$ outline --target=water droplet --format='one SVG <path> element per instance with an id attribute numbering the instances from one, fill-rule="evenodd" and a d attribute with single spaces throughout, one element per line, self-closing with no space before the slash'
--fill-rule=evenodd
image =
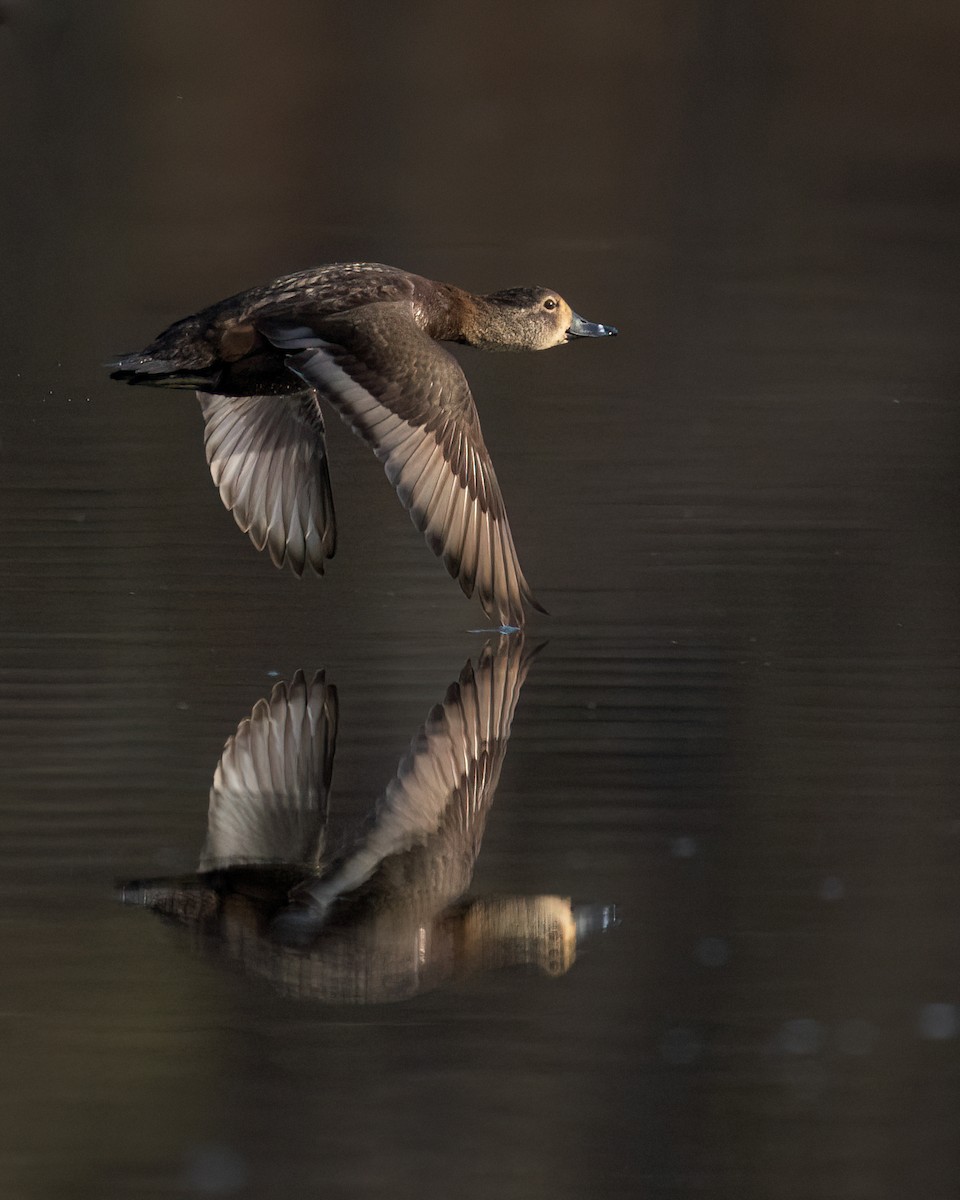
<path id="1" fill-rule="evenodd" d="M 785 1021 L 778 1031 L 776 1039 L 777 1048 L 783 1053 L 793 1055 L 814 1055 L 820 1050 L 823 1038 L 822 1028 L 819 1022 L 811 1018 L 797 1018 Z"/>
<path id="2" fill-rule="evenodd" d="M 701 940 L 696 949 L 696 956 L 703 966 L 716 967 L 725 965 L 730 957 L 730 949 L 726 940 L 719 937 L 711 936 Z"/>
<path id="3" fill-rule="evenodd" d="M 836 901 L 841 899 L 845 896 L 845 891 L 843 883 L 840 879 L 834 876 L 828 876 L 822 882 L 820 888 L 820 898 L 826 901 Z"/>
<path id="4" fill-rule="evenodd" d="M 918 1020 L 918 1030 L 920 1037 L 930 1040 L 949 1040 L 957 1037 L 960 1030 L 960 1023 L 957 1006 L 949 1003 L 929 1003 L 921 1007 Z"/>
<path id="5" fill-rule="evenodd" d="M 213 1145 L 194 1147 L 189 1155 L 183 1169 L 183 1182 L 186 1187 L 202 1193 L 217 1195 L 227 1195 L 242 1190 L 248 1182 L 249 1172 L 242 1158 L 229 1147 Z"/>

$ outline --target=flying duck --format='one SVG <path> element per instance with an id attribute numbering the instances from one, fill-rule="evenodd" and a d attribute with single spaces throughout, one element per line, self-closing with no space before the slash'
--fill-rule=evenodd
<path id="1" fill-rule="evenodd" d="M 320 397 L 331 403 L 351 429 L 371 446 L 417 528 L 469 598 L 476 590 L 485 613 L 503 626 L 523 626 L 526 605 L 543 612 L 521 570 L 501 493 L 468 384 L 458 361 L 438 343 L 450 340 L 488 350 L 541 350 L 579 338 L 617 335 L 614 327 L 585 321 L 553 290 L 540 287 L 513 288 L 481 296 L 380 263 L 330 264 L 286 276 L 226 299 L 173 324 L 139 353 L 121 356 L 110 377 L 127 383 L 196 390 L 205 421 L 205 455 L 224 504 L 258 549 L 268 548 L 274 563 L 302 575 L 307 565 L 319 574 L 336 549 L 336 527 Z"/>

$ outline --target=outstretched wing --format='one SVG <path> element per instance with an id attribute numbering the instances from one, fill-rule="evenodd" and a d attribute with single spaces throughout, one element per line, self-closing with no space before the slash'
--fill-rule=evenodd
<path id="1" fill-rule="evenodd" d="M 432 709 L 378 803 L 369 826 L 332 872 L 300 890 L 299 900 L 309 899 L 304 918 L 321 922 L 334 900 L 355 890 L 378 872 L 413 851 L 421 851 L 415 862 L 399 868 L 390 886 L 399 890 L 415 890 L 435 896 L 439 905 L 453 900 L 468 887 L 487 814 L 498 783 L 520 692 L 536 650 L 526 651 L 521 637 L 505 638 L 496 650 L 487 644 L 475 669 L 468 660 L 457 682 L 450 685 L 442 702 Z"/>
<path id="2" fill-rule="evenodd" d="M 521 570 L 500 490 L 467 381 L 457 361 L 414 323 L 407 302 L 380 302 L 320 321 L 311 329 L 264 324 L 258 328 L 278 348 L 288 353 L 287 366 L 336 406 L 345 422 L 375 450 L 411 519 L 468 597 L 476 590 L 486 613 L 503 624 L 522 626 L 525 603 L 540 610 Z"/>
<path id="3" fill-rule="evenodd" d="M 307 564 L 322 575 L 325 561 L 334 554 L 336 539 L 335 514 L 324 437 L 324 425 L 315 394 L 308 392 L 292 395 L 238 397 L 197 392 L 206 425 L 205 450 L 213 478 L 224 503 L 243 531 L 247 532 L 258 550 L 267 547 L 276 566 L 289 562 L 296 575 L 302 575 Z"/>
<path id="4" fill-rule="evenodd" d="M 338 707 L 336 691 L 320 671 L 309 684 L 300 670 L 289 685 L 277 683 L 268 700 L 261 699 L 225 744 L 210 791 L 207 838 L 198 869 L 202 872 L 250 864 L 315 864 L 322 848 L 336 740 Z"/>

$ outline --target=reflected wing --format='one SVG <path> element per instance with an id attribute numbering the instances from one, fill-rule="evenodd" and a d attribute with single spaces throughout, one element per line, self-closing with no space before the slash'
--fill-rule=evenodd
<path id="1" fill-rule="evenodd" d="M 334 509 L 324 437 L 324 426 L 316 398 L 311 392 L 294 395 L 236 397 L 197 392 L 206 425 L 205 448 L 213 479 L 226 506 L 260 551 L 266 546 L 276 566 L 288 561 L 295 573 L 301 576 L 307 564 L 322 575 L 325 560 L 334 554 L 336 537 Z"/>
<path id="2" fill-rule="evenodd" d="M 198 866 L 201 872 L 247 864 L 316 863 L 322 846 L 337 733 L 337 699 L 335 687 L 327 685 L 322 671 L 308 684 L 299 670 L 290 685 L 277 683 L 268 700 L 260 699 L 225 745 L 215 773 L 209 801 L 207 840 Z"/>
<path id="3" fill-rule="evenodd" d="M 336 407 L 347 424 L 373 448 L 413 521 L 468 597 L 476 590 L 486 613 L 503 624 L 523 625 L 525 603 L 542 611 L 522 574 L 493 465 L 482 436 L 477 412 L 466 380 L 457 361 L 413 323 L 409 303 L 376 303 L 320 322 L 315 329 L 260 327 L 277 348 L 290 352 L 286 365 Z"/>
<path id="4" fill-rule="evenodd" d="M 369 828 L 332 874 L 305 887 L 320 916 L 335 898 L 357 889 L 388 860 L 422 846 L 430 852 L 422 870 L 462 881 L 453 898 L 466 888 L 480 844 L 486 813 L 495 793 L 510 736 L 512 719 L 520 693 L 535 651 L 525 651 L 521 637 L 504 638 L 496 651 L 487 644 L 475 670 L 468 660 L 457 682 L 449 687 L 442 703 L 434 707 L 421 727 L 378 804 Z M 402 886 L 431 886 L 429 880 L 413 879 L 401 872 Z"/>

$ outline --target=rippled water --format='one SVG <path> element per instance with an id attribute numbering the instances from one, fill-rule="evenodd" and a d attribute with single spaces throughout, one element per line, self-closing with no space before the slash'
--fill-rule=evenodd
<path id="1" fill-rule="evenodd" d="M 3 960 L 0 1192 L 14 1197 L 265 1196 L 954 1198 L 960 1082 L 957 526 L 957 354 L 960 185 L 956 14 L 947 5 L 577 5 L 395 6 L 80 4 L 0 4 L 0 218 L 3 222 L 0 605 L 0 948 Z M 234 941 L 117 902 L 117 881 L 194 876 L 206 833 L 208 789 L 225 741 L 275 683 L 324 667 L 340 698 L 328 837 L 342 846 L 371 810 L 429 712 L 484 646 L 483 618 L 430 557 L 365 448 L 339 426 L 330 435 L 342 544 L 326 578 L 297 581 L 256 554 L 221 507 L 207 475 L 195 402 L 111 385 L 99 364 L 200 305 L 289 269 L 347 257 L 387 261 L 481 291 L 533 281 L 556 287 L 589 319 L 620 325 L 621 338 L 536 356 L 464 355 L 529 581 L 553 615 L 533 622 L 527 643 L 548 642 L 528 671 L 465 899 L 450 898 L 458 969 L 423 976 L 429 955 L 420 909 L 410 951 L 421 990 L 395 1003 L 323 1003 L 243 958 L 260 925 L 232 926 Z M 619 924 L 545 960 L 516 922 L 541 897 L 569 931 L 570 905 L 616 906 Z M 478 941 L 463 915 L 500 899 L 515 907 Z"/>

